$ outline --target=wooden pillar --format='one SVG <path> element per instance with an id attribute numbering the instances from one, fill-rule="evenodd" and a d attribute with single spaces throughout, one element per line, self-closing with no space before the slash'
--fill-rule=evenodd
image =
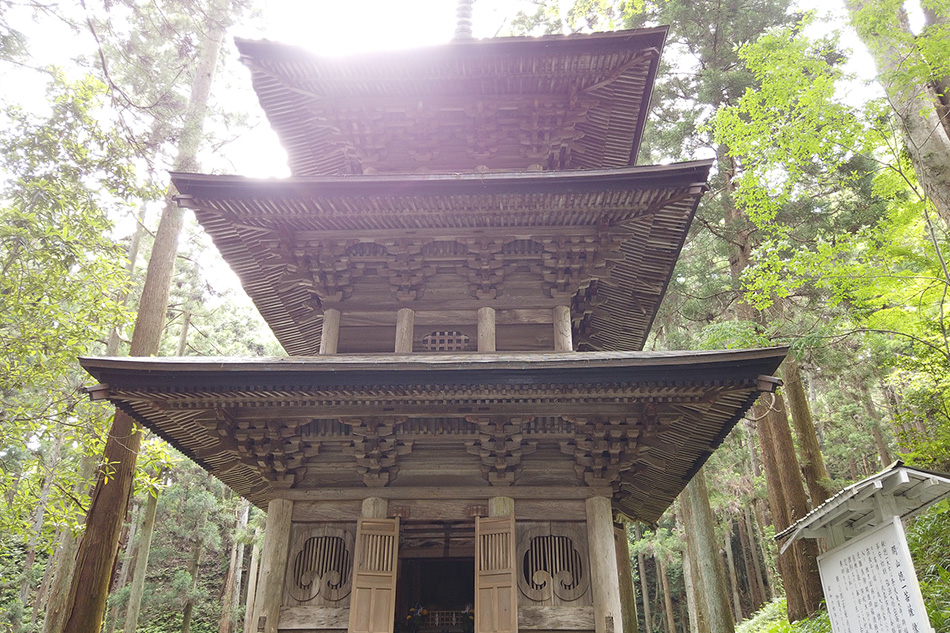
<path id="1" fill-rule="evenodd" d="M 591 578 L 592 595 L 594 607 L 595 633 L 621 633 L 622 623 L 622 610 L 620 597 L 619 578 L 612 515 L 611 500 L 606 497 L 591 497 L 586 500 L 586 511 Z"/>
<path id="2" fill-rule="evenodd" d="M 480 352 L 492 352 L 496 351 L 496 317 L 494 308 L 488 307 L 483 307 L 478 310 L 477 323 L 477 350 Z"/>
<path id="3" fill-rule="evenodd" d="M 277 633 L 278 620 L 285 580 L 290 538 L 293 501 L 285 499 L 272 499 L 268 505 L 265 533 L 265 540 L 261 558 L 254 612 L 252 630 L 259 633 Z"/>
<path id="4" fill-rule="evenodd" d="M 632 568 L 626 530 L 625 526 L 614 526 L 614 534 L 621 604 L 622 625 L 619 631 L 623 633 L 638 633 L 638 626 L 636 604 L 636 595 L 634 590 Z"/>
<path id="5" fill-rule="evenodd" d="M 489 498 L 488 509 L 489 517 L 502 517 L 514 514 L 514 498 L 503 496 Z"/>
<path id="6" fill-rule="evenodd" d="M 397 313 L 395 348 L 395 353 L 412 353 L 413 349 L 414 323 L 414 311 L 409 308 L 400 308 Z"/>
<path id="7" fill-rule="evenodd" d="M 561 305 L 563 306 L 556 306 L 553 310 L 554 338 L 555 351 L 560 352 L 568 352 L 573 350 L 571 319 L 570 307 Z"/>
<path id="8" fill-rule="evenodd" d="M 362 500 L 361 517 L 365 518 L 382 519 L 387 518 L 388 512 L 388 500 L 377 497 L 369 497 Z"/>
<path id="9" fill-rule="evenodd" d="M 339 310 L 332 308 L 327 308 L 324 313 L 319 355 L 329 355 L 337 353 L 339 337 L 340 318 L 341 314 Z"/>

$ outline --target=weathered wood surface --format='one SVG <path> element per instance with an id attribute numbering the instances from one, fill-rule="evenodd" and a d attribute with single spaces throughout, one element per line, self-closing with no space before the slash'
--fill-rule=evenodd
<path id="1" fill-rule="evenodd" d="M 328 499 L 317 503 L 296 501 L 293 510 L 293 523 L 312 522 L 344 522 L 348 521 L 355 522 L 361 514 L 361 503 L 359 499 L 343 500 Z"/>
<path id="2" fill-rule="evenodd" d="M 279 616 L 285 582 L 292 521 L 293 501 L 285 499 L 273 499 L 268 504 L 264 544 L 259 571 L 255 609 L 253 616 L 254 630 L 261 633 L 277 633 Z"/>
<path id="3" fill-rule="evenodd" d="M 395 353 L 410 353 L 413 351 L 414 311 L 408 308 L 400 308 L 397 313 L 397 319 L 395 333 Z"/>
<path id="4" fill-rule="evenodd" d="M 617 564 L 618 569 L 622 614 L 622 627 L 615 633 L 638 633 L 638 624 L 636 594 L 633 584 L 633 573 L 626 528 L 625 526 L 615 527 L 614 535 L 615 539 Z"/>
<path id="5" fill-rule="evenodd" d="M 395 305 L 431 311 L 468 309 L 535 309 L 572 305 L 576 349 L 641 349 L 703 191 L 710 164 L 706 161 L 677 166 L 643 167 L 598 172 L 488 175 L 329 178 L 288 184 L 175 174 L 175 184 L 185 193 L 180 202 L 192 209 L 244 281 L 247 290 L 285 348 L 294 355 L 317 355 L 324 308 L 335 308 L 344 313 L 391 310 Z M 525 332 L 511 339 L 515 349 L 535 349 L 530 325 L 523 325 Z M 374 238 L 376 230 L 404 230 L 399 238 Z M 347 320 L 344 316 L 338 351 L 347 351 Z M 352 351 L 390 351 L 389 345 L 375 350 L 357 346 Z M 434 237 L 418 236 L 417 230 L 442 232 Z M 303 206 L 313 211 L 303 216 L 298 212 Z"/>
<path id="6" fill-rule="evenodd" d="M 496 351 L 496 312 L 494 308 L 485 306 L 478 309 L 477 316 L 477 351 L 482 352 L 492 352 Z"/>
<path id="7" fill-rule="evenodd" d="M 610 499 L 603 497 L 595 497 L 586 500 L 587 512 L 588 543 L 591 571 L 591 584 L 594 609 L 594 629 L 596 633 L 615 633 L 622 627 L 622 610 L 620 602 L 619 576 L 614 538 L 612 509 Z"/>
<path id="8" fill-rule="evenodd" d="M 319 352 L 320 355 L 329 355 L 336 354 L 338 349 L 341 317 L 340 310 L 332 308 L 326 308 L 323 313 L 322 330 Z"/>
<path id="9" fill-rule="evenodd" d="M 552 506 L 545 520 L 519 520 L 516 531 L 517 535 L 518 584 L 521 593 L 520 598 L 522 606 L 567 607 L 585 607 L 594 604 L 590 589 L 591 577 L 587 539 L 587 528 L 583 522 L 562 521 L 560 515 Z"/>
<path id="10" fill-rule="evenodd" d="M 473 508 L 486 505 L 492 489 L 479 489 L 478 496 L 471 495 L 472 489 L 460 489 L 461 498 L 452 498 L 449 493 L 451 489 L 435 489 L 447 493 L 433 498 L 412 498 L 413 493 L 421 497 L 434 489 L 400 489 L 385 488 L 384 490 L 403 494 L 386 495 L 397 503 L 403 519 L 422 520 L 468 520 L 474 517 Z M 518 494 L 517 514 L 518 520 L 539 520 L 582 521 L 586 520 L 583 497 L 604 494 L 603 490 L 567 487 L 562 489 L 541 489 L 545 497 Z M 347 490 L 287 491 L 295 500 L 293 522 L 354 521 L 361 515 L 360 500 L 355 498 L 342 500 L 334 493 L 348 493 L 352 498 L 369 493 L 366 488 Z M 373 489 L 373 495 L 382 491 Z M 578 498 L 578 492 L 586 496 Z"/>
<path id="11" fill-rule="evenodd" d="M 392 633 L 394 624 L 396 580 L 399 539 L 399 519 L 362 518 L 358 521 L 353 584 L 350 602 L 348 629 L 349 633 Z"/>
<path id="12" fill-rule="evenodd" d="M 301 631 L 335 629 L 345 630 L 348 625 L 350 608 L 346 607 L 322 607 L 296 606 L 294 607 L 282 607 L 280 611 L 279 630 Z"/>
<path id="13" fill-rule="evenodd" d="M 371 490 L 364 488 L 343 488 L 287 491 L 288 496 L 298 501 L 332 499 L 337 500 L 361 500 L 369 495 L 394 500 L 471 500 L 482 503 L 499 493 L 498 489 L 486 485 L 475 487 L 441 487 L 429 486 L 407 487 L 389 487 Z M 532 499 L 542 504 L 549 500 L 554 504 L 559 500 L 583 500 L 593 496 L 604 496 L 610 489 L 606 487 L 584 487 L 571 485 L 562 487 L 534 486 L 514 486 L 506 487 L 501 491 L 506 496 L 519 500 L 519 519 L 521 510 L 521 499 L 530 504 Z"/>
<path id="14" fill-rule="evenodd" d="M 649 521 L 658 517 L 762 389 L 758 377 L 775 370 L 785 349 L 710 353 L 603 353 L 392 355 L 251 360 L 84 359 L 84 363 L 105 384 L 106 395 L 260 507 L 271 498 L 356 500 L 366 497 L 368 483 L 386 484 L 380 497 L 410 499 L 483 499 L 500 494 L 489 484 L 506 484 L 502 494 L 523 499 L 584 498 L 592 494 L 612 495 L 612 485 L 623 484 L 614 509 Z M 609 456 L 592 448 L 607 442 Z M 428 491 L 437 483 L 443 492 Z"/>
<path id="15" fill-rule="evenodd" d="M 553 607 L 547 606 L 524 606 L 518 608 L 518 625 L 519 631 L 556 631 L 560 630 L 573 631 L 592 631 L 594 627 L 594 608 L 590 606 L 582 606 L 578 607 L 562 606 Z"/>
<path id="16" fill-rule="evenodd" d="M 475 633 L 518 633 L 518 591 L 516 578 L 515 543 L 515 522 L 514 513 L 506 516 L 480 517 L 476 518 L 475 589 Z M 513 500 L 503 497 L 494 499 L 496 512 L 512 505 Z"/>
<path id="17" fill-rule="evenodd" d="M 573 351 L 571 316 L 571 312 L 569 307 L 565 305 L 555 306 L 553 310 L 554 346 L 554 351 L 559 352 L 568 352 Z"/>

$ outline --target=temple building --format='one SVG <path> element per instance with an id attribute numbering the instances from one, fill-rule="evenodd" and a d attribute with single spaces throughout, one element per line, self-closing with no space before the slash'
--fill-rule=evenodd
<path id="1" fill-rule="evenodd" d="M 177 173 L 178 204 L 193 210 L 290 356 L 283 358 L 85 358 L 81 364 L 101 383 L 89 390 L 94 398 L 110 400 L 267 513 L 265 542 L 251 617 L 254 631 L 389 633 L 395 629 L 497 633 L 565 631 L 631 633 L 637 628 L 624 518 L 655 522 L 761 393 L 774 389 L 785 348 L 721 351 L 641 352 L 706 184 L 712 160 L 644 167 L 635 165 L 666 28 L 598 34 L 460 41 L 429 49 L 327 59 L 269 41 L 237 41 L 262 106 L 289 155 L 292 177 L 276 180 Z"/>

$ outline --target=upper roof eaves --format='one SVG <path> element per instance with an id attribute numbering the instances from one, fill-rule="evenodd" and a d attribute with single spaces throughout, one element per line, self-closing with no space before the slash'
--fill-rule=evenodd
<path id="1" fill-rule="evenodd" d="M 634 165 L 649 107 L 649 101 L 667 28 L 657 28 L 579 35 L 456 41 L 436 47 L 325 58 L 300 48 L 268 41 L 236 40 L 242 59 L 251 70 L 253 84 L 265 113 L 289 154 L 293 175 L 385 173 L 407 173 L 420 170 L 439 171 L 551 169 L 600 169 Z"/>

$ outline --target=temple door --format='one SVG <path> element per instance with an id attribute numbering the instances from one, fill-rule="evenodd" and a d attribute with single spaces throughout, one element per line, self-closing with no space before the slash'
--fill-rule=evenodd
<path id="1" fill-rule="evenodd" d="M 476 633 L 517 633 L 517 586 L 515 572 L 515 523 L 513 514 L 505 517 L 476 518 L 476 544 L 475 619 Z"/>
<path id="2" fill-rule="evenodd" d="M 392 633 L 395 614 L 395 595 L 399 529 L 399 519 L 376 519 L 360 518 L 358 523 L 355 552 L 354 576 L 350 600 L 349 633 Z"/>

